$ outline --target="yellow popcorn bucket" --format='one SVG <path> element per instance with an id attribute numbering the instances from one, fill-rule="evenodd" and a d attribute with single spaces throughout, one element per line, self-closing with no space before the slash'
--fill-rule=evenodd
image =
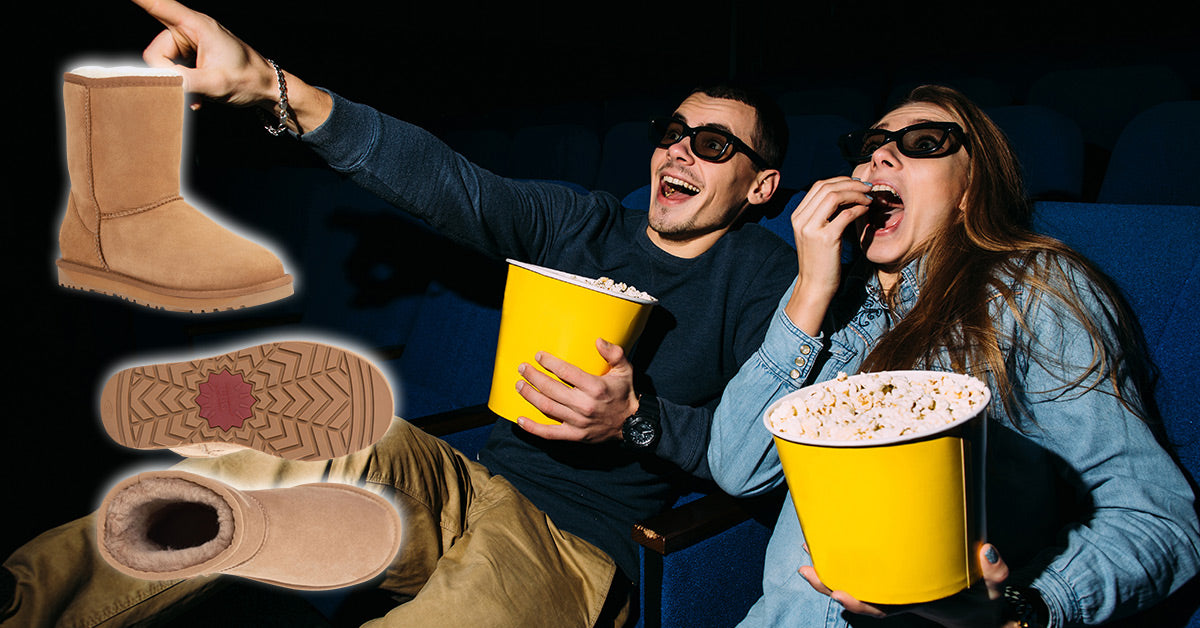
<path id="1" fill-rule="evenodd" d="M 656 299 L 622 294 L 592 284 L 587 278 L 510 259 L 502 307 L 496 358 L 488 406 L 495 414 L 515 422 L 521 415 L 542 424 L 559 424 L 556 420 L 549 418 L 522 397 L 514 386 L 521 377 L 517 370 L 519 364 L 526 363 L 536 368 L 535 354 L 540 351 L 548 352 L 594 375 L 603 375 L 609 367 L 596 348 L 596 339 L 600 338 L 624 348 L 627 354 L 645 326 Z"/>
<path id="2" fill-rule="evenodd" d="M 772 421 L 771 416 L 778 407 L 832 382 L 802 388 L 771 405 L 764 416 L 764 424 L 772 432 L 787 484 L 819 579 L 832 590 L 843 590 L 861 601 L 879 604 L 911 604 L 936 600 L 964 590 L 980 577 L 977 553 L 985 537 L 983 478 L 987 421 L 983 411 L 990 399 L 990 392 L 983 386 L 983 399 L 973 414 L 956 418 L 954 422 L 916 435 L 878 440 L 819 440 L 796 436 L 784 421 Z M 896 371 L 887 375 L 929 375 L 919 371 Z M 964 375 L 935 373 L 952 378 L 968 378 Z"/>

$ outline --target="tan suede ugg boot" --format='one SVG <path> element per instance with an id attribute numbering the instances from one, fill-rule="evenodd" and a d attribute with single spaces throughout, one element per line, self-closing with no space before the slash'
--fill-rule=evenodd
<path id="1" fill-rule="evenodd" d="M 216 455 L 246 446 L 283 458 L 298 460 L 329 460 L 373 445 L 390 427 L 394 414 L 394 398 L 387 379 L 372 363 L 358 354 L 330 345 L 305 341 L 285 341 L 248 347 L 217 356 L 122 369 L 110 377 L 101 393 L 101 420 L 107 432 L 118 444 L 137 449 L 174 449 L 185 455 Z"/>
<path id="2" fill-rule="evenodd" d="M 118 571 L 144 580 L 164 580 L 223 573 L 295 589 L 320 590 L 349 586 L 374 578 L 392 562 L 401 545 L 401 517 L 386 499 L 359 487 L 333 483 L 308 484 L 286 488 L 244 491 L 212 479 L 179 470 L 140 473 L 119 483 L 106 495 L 97 515 L 97 546 L 102 557 Z"/>
<path id="3" fill-rule="evenodd" d="M 59 237 L 61 257 L 57 262 L 60 285 L 112 295 L 155 308 L 198 313 L 260 305 L 292 295 L 293 283 L 278 257 L 264 247 L 229 231 L 183 200 L 179 192 L 184 106 L 181 76 L 163 70 L 85 67 L 64 74 L 64 92 L 67 166 L 71 187 Z"/>

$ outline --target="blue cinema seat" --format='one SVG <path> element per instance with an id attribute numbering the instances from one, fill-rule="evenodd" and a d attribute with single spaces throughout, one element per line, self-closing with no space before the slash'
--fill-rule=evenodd
<path id="1" fill-rule="evenodd" d="M 1042 202 L 1035 205 L 1035 226 L 1039 231 L 1060 239 L 1096 263 L 1117 284 L 1141 326 L 1151 360 L 1159 372 L 1154 395 L 1169 442 L 1196 487 L 1200 479 L 1200 395 L 1196 394 L 1195 376 L 1200 370 L 1200 276 L 1200 242 L 1194 236 L 1200 224 L 1200 206 Z M 1200 628 L 1200 580 L 1194 580 L 1170 599 L 1127 625 Z"/>
<path id="2" fill-rule="evenodd" d="M 789 129 L 789 139 L 786 156 L 781 168 L 781 183 L 785 188 L 806 190 L 816 181 L 841 174 L 848 174 L 850 170 L 848 163 L 842 158 L 837 142 L 839 137 L 862 126 L 845 117 L 834 114 L 807 114 L 803 115 L 788 115 L 786 119 Z"/>
<path id="3" fill-rule="evenodd" d="M 1188 99 L 1190 95 L 1186 80 L 1173 68 L 1164 64 L 1119 64 L 1051 70 L 1034 80 L 1030 86 L 1025 102 L 1045 106 L 1063 113 L 1079 123 L 1085 142 L 1108 151 L 1112 150 L 1123 128 L 1139 113 L 1158 103 Z"/>
<path id="4" fill-rule="evenodd" d="M 491 127 L 473 128 L 471 127 L 454 129 L 445 133 L 442 139 L 457 152 L 468 158 L 472 162 L 494 173 L 504 174 L 508 162 L 512 138 L 508 132 L 500 128 Z"/>
<path id="5" fill-rule="evenodd" d="M 989 76 L 975 73 L 977 68 L 965 73 L 963 68 L 943 67 L 941 57 L 932 65 L 919 64 L 906 70 L 900 70 L 902 76 L 897 76 L 885 102 L 885 109 L 889 109 L 908 95 L 912 89 L 925 84 L 945 85 L 957 89 L 979 106 L 987 108 L 1012 105 L 1015 101 L 1014 88 L 1010 83 L 997 76 Z"/>
<path id="6" fill-rule="evenodd" d="M 646 210 L 649 206 L 651 190 L 651 185 L 646 183 L 624 195 L 622 199 L 622 205 L 628 208 Z"/>
<path id="7" fill-rule="evenodd" d="M 1085 149 L 1082 133 L 1077 123 L 1063 114 L 1047 107 L 1036 105 L 1012 105 L 987 109 L 987 113 L 1006 135 L 1016 152 L 1022 166 L 1028 196 L 1034 200 L 1083 201 Z"/>
<path id="8" fill-rule="evenodd" d="M 510 146 L 509 159 L 503 170 L 507 176 L 528 179 L 547 179 L 567 181 L 591 189 L 593 185 L 599 164 L 601 148 L 600 139 L 594 130 L 584 125 L 571 123 L 555 123 L 522 126 L 514 132 Z"/>
<path id="9" fill-rule="evenodd" d="M 646 183 L 649 178 L 649 169 L 648 162 L 652 149 L 648 139 L 649 125 L 647 121 L 627 121 L 613 124 L 604 134 L 599 165 L 593 189 L 600 191 L 606 191 L 618 196 Z"/>
<path id="10" fill-rule="evenodd" d="M 880 96 L 862 85 L 813 85 L 806 87 L 798 87 L 785 90 L 775 99 L 786 115 L 830 114 L 845 117 L 858 126 L 865 126 L 874 122 L 878 115 L 877 102 Z"/>
<path id="11" fill-rule="evenodd" d="M 1163 102 L 1138 114 L 1122 131 L 1112 152 L 1097 199 L 1105 203 L 1127 203 L 1184 204 L 1196 202 L 1196 193 L 1191 179 L 1200 171 L 1200 153 L 1196 149 L 1196 142 L 1200 137 L 1200 100 Z"/>

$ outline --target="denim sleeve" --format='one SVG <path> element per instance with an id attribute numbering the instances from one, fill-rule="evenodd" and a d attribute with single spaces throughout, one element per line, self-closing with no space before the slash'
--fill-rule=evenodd
<path id="1" fill-rule="evenodd" d="M 723 490 L 734 496 L 750 496 L 766 492 L 783 482 L 782 469 L 770 434 L 763 422 L 763 416 L 768 407 L 778 399 L 802 387 L 812 374 L 815 358 L 821 348 L 821 340 L 808 336 L 794 325 L 783 309 L 792 289 L 785 292 L 772 318 L 762 345 L 744 364 L 727 386 L 715 411 L 708 451 L 709 465 L 714 479 Z"/>
<path id="2" fill-rule="evenodd" d="M 1059 538 L 1060 546 L 1046 551 L 1011 579 L 1018 584 L 1029 583 L 1044 596 L 1052 616 L 1052 626 L 1097 623 L 1129 614 L 1160 601 L 1195 575 L 1200 564 L 1200 529 L 1193 503 L 1194 496 L 1183 474 L 1156 439 L 1148 425 L 1113 396 L 1114 382 L 1088 371 L 1094 353 L 1090 335 L 1078 317 L 1047 296 L 1031 309 L 1027 320 L 1030 333 L 1013 372 L 1020 380 L 1020 398 L 1029 412 L 1020 420 L 1029 437 L 1061 460 L 1065 476 L 1091 501 L 1090 516 L 1065 528 Z M 1100 331 L 1111 335 L 1107 303 L 1076 277 L 1077 288 Z M 1071 383 L 1079 375 L 1085 376 L 1084 384 Z"/>

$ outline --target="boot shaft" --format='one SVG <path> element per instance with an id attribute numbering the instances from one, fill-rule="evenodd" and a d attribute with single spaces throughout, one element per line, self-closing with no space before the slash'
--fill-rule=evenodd
<path id="1" fill-rule="evenodd" d="M 64 74 L 63 86 L 67 167 L 71 182 L 71 200 L 79 217 L 90 231 L 97 232 L 101 215 L 110 216 L 143 210 L 179 196 L 184 104 L 181 76 L 141 69 L 141 75 L 121 74 L 119 69 L 80 68 Z"/>

